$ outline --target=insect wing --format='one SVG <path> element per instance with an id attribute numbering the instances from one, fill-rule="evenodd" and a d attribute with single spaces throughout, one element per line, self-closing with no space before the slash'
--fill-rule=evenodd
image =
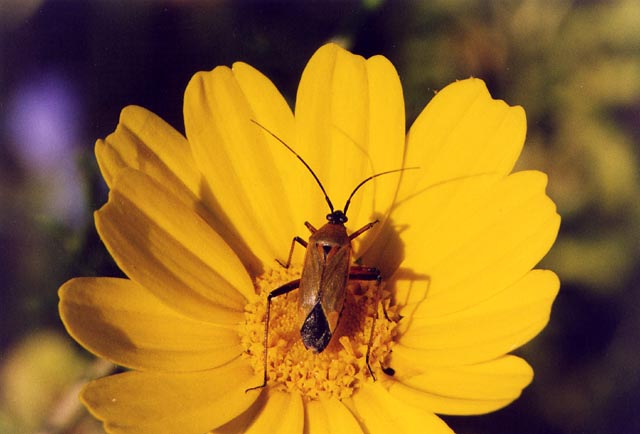
<path id="1" fill-rule="evenodd" d="M 332 255 L 327 257 L 323 271 L 320 292 L 320 301 L 326 313 L 331 332 L 333 333 L 337 325 L 340 314 L 342 310 L 345 298 L 346 287 L 349 274 L 349 269 L 351 248 L 350 244 L 339 246 L 333 246 L 335 250 Z"/>
<path id="2" fill-rule="evenodd" d="M 343 239 L 342 234 L 334 234 L 323 232 L 324 226 L 310 238 L 300 283 L 300 297 L 298 313 L 301 332 L 305 346 L 320 352 L 325 348 L 337 326 L 342 308 L 344 304 L 346 285 L 348 278 L 351 248 L 348 238 Z M 336 229 L 345 227 L 332 225 Z M 346 229 L 344 233 L 346 238 Z"/>
<path id="3" fill-rule="evenodd" d="M 316 243 L 309 243 L 306 251 L 302 273 L 300 281 L 299 291 L 298 314 L 299 324 L 303 323 L 310 312 L 319 300 L 320 286 L 323 274 L 324 265 L 321 253 L 317 251 L 317 247 Z"/>

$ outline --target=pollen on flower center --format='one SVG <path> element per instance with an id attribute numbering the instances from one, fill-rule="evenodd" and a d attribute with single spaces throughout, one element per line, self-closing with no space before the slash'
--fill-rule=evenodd
<path id="1" fill-rule="evenodd" d="M 301 340 L 298 319 L 298 289 L 272 299 L 268 335 L 267 370 L 267 386 L 284 391 L 296 391 L 309 400 L 332 396 L 340 399 L 348 397 L 366 381 L 373 381 L 366 362 L 367 351 L 371 339 L 369 364 L 377 379 L 384 374 L 382 369 L 387 366 L 387 358 L 391 350 L 396 323 L 386 318 L 396 318 L 395 307 L 388 307 L 390 294 L 371 282 L 349 281 L 345 302 L 338 326 L 328 346 L 320 354 L 305 348 Z M 255 370 L 262 375 L 264 368 L 264 343 L 267 296 L 272 290 L 300 277 L 301 267 L 292 266 L 288 269 L 280 267 L 269 270 L 254 282 L 260 296 L 258 301 L 247 305 L 245 309 L 246 325 L 242 340 L 245 350 L 244 356 L 250 358 Z M 374 314 L 376 307 L 376 291 L 380 291 L 377 320 Z"/>

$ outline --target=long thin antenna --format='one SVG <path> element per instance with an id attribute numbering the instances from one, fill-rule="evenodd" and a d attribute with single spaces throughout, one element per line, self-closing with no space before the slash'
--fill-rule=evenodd
<path id="1" fill-rule="evenodd" d="M 323 193 L 326 201 L 332 213 L 334 212 L 334 208 L 330 199 L 318 177 L 308 164 L 304 161 L 302 157 L 297 153 L 279 137 L 256 121 L 250 118 L 251 121 L 273 137 L 283 145 L 299 159 L 309 171 L 312 175 Z"/>
<path id="2" fill-rule="evenodd" d="M 419 169 L 419 167 L 411 167 L 407 168 L 404 168 L 387 171 L 375 174 L 365 179 L 358 184 L 354 189 L 347 200 L 343 209 L 343 213 L 346 215 L 351 200 L 355 193 L 365 184 L 369 181 L 377 177 L 387 174 L 404 171 L 405 170 L 410 170 Z"/>

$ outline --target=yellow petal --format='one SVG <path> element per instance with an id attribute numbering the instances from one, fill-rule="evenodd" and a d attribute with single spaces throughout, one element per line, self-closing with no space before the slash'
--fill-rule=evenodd
<path id="1" fill-rule="evenodd" d="M 249 427 L 243 432 L 247 434 L 262 434 L 266 433 L 281 434 L 298 434 L 303 432 L 304 422 L 304 411 L 302 399 L 300 395 L 295 393 L 281 392 L 269 390 L 265 405 L 256 416 Z"/>
<path id="2" fill-rule="evenodd" d="M 143 286 L 164 302 L 187 315 L 201 320 L 219 323 L 236 323 L 242 320 L 244 306 L 248 298 L 254 296 L 253 286 L 249 277 L 237 257 L 220 236 L 213 231 L 200 217 L 147 176 L 127 168 L 116 181 L 110 193 L 108 203 L 95 214 L 96 226 L 102 239 L 119 266 L 130 278 Z"/>
<path id="3" fill-rule="evenodd" d="M 533 270 L 516 283 L 490 298 L 464 310 L 446 315 L 429 318 L 411 318 L 406 324 L 406 331 L 399 339 L 400 344 L 394 350 L 393 357 L 413 360 L 412 364 L 422 366 L 425 371 L 434 366 L 448 366 L 481 362 L 500 356 L 517 348 L 535 336 L 548 322 L 551 306 L 558 292 L 559 286 L 558 278 L 553 272 L 545 270 Z"/>
<path id="4" fill-rule="evenodd" d="M 379 383 L 365 385 L 354 395 L 348 405 L 352 406 L 356 416 L 369 434 L 412 434 L 420 432 L 432 434 L 453 434 L 452 430 L 439 418 L 427 408 L 408 405 L 393 396 Z"/>
<path id="5" fill-rule="evenodd" d="M 511 171 L 522 149 L 526 131 L 526 119 L 522 107 L 510 107 L 502 101 L 492 99 L 483 81 L 478 79 L 468 79 L 453 83 L 438 92 L 412 125 L 408 137 L 406 165 L 411 166 L 419 166 L 421 176 L 406 177 L 407 183 L 403 183 L 403 191 L 407 192 L 416 191 L 441 182 L 471 175 L 493 173 L 505 175 Z"/>
<path id="6" fill-rule="evenodd" d="M 120 365 L 135 369 L 148 370 L 193 371 L 213 368 L 229 362 L 242 352 L 237 327 L 225 326 L 195 320 L 179 314 L 160 301 L 141 286 L 130 280 L 109 278 L 77 278 L 67 282 L 59 289 L 60 303 L 59 308 L 61 318 L 69 334 L 91 352 Z"/>
<path id="7" fill-rule="evenodd" d="M 193 157 L 189 143 L 183 136 L 160 118 L 146 109 L 135 106 L 129 106 L 122 110 L 117 130 L 104 140 L 98 140 L 95 149 L 98 162 L 107 184 L 112 187 L 115 179 L 123 169 L 132 168 L 147 174 L 204 219 L 215 231 L 219 233 L 238 255 L 248 269 L 257 269 L 259 262 L 221 215 L 211 212 L 201 197 L 203 193 L 203 178 Z"/>
<path id="8" fill-rule="evenodd" d="M 520 172 L 504 178 L 489 177 L 475 177 L 446 183 L 427 190 L 402 204 L 393 214 L 393 219 L 405 228 L 401 234 L 405 258 L 402 268 L 422 277 L 411 281 L 404 281 L 400 275 L 397 279 L 397 300 L 406 307 L 403 316 L 435 317 L 464 309 L 492 296 L 521 278 L 546 254 L 556 237 L 560 220 L 553 202 L 545 195 L 546 176 L 538 172 Z"/>
<path id="9" fill-rule="evenodd" d="M 341 402 L 336 399 L 324 399 L 320 400 L 312 400 L 305 404 L 306 418 L 305 432 L 316 434 L 357 434 L 363 432 L 354 416 Z"/>
<path id="10" fill-rule="evenodd" d="M 226 216 L 226 221 L 242 244 L 254 254 L 258 261 L 249 267 L 253 276 L 261 271 L 261 263 L 272 265 L 276 258 L 285 256 L 292 237 L 293 222 L 287 198 L 287 193 L 274 154 L 282 155 L 282 146 L 251 120 L 256 121 L 285 141 L 290 142 L 293 135 L 293 116 L 285 101 L 270 81 L 256 70 L 245 64 L 237 63 L 233 68 L 219 67 L 209 72 L 201 72 L 194 75 L 187 88 L 185 95 L 184 111 L 186 132 L 197 163 L 206 180 L 201 196 L 209 208 L 216 214 Z"/>
<path id="11" fill-rule="evenodd" d="M 253 405 L 243 413 L 228 423 L 213 430 L 211 434 L 221 434 L 276 433 L 290 433 L 295 434 L 303 432 L 305 420 L 303 400 L 299 394 L 282 392 L 266 387 Z"/>
<path id="12" fill-rule="evenodd" d="M 260 381 L 247 361 L 238 358 L 225 366 L 211 370 L 189 373 L 166 373 L 133 371 L 92 381 L 82 390 L 81 399 L 95 417 L 103 421 L 107 432 L 117 434 L 161 433 L 201 434 L 224 424 L 246 410 L 258 397 L 259 391 L 244 391 Z"/>
<path id="13" fill-rule="evenodd" d="M 342 209 L 347 197 L 360 181 L 375 173 L 402 167 L 404 143 L 404 109 L 402 91 L 398 76 L 392 64 L 384 57 L 376 56 L 367 60 L 346 51 L 334 44 L 327 44 L 319 49 L 310 60 L 302 75 L 296 102 L 296 149 L 314 170 L 324 185 L 336 209 Z M 394 174 L 377 178 L 356 194 L 348 211 L 351 230 L 356 230 L 376 217 L 383 217 L 392 202 L 400 175 Z M 315 224 L 321 224 L 327 208 L 315 183 L 309 175 L 301 175 L 298 196 L 300 209 L 306 214 L 298 214 L 298 219 L 306 219 Z"/>
<path id="14" fill-rule="evenodd" d="M 185 188 L 197 196 L 201 181 L 201 177 L 191 153 L 190 146 L 186 139 L 178 132 L 155 114 L 141 107 L 135 106 L 128 106 L 123 109 L 120 115 L 119 123 L 114 133 L 110 134 L 106 139 L 96 141 L 96 156 L 102 173 L 108 186 L 112 187 L 114 181 L 121 170 L 127 167 L 142 171 L 174 193 L 182 192 Z"/>
<path id="15" fill-rule="evenodd" d="M 519 397 L 523 388 L 529 384 L 533 377 L 533 372 L 530 366 L 523 360 L 514 356 L 506 356 L 501 358 L 480 364 L 442 368 L 431 368 L 424 373 L 413 377 L 399 379 L 389 389 L 390 394 L 408 405 L 428 409 L 439 414 L 452 414 L 461 415 L 480 414 L 494 411 L 507 405 Z"/>

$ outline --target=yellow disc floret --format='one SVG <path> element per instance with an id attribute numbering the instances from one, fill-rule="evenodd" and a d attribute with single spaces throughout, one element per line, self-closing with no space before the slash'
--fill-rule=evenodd
<path id="1" fill-rule="evenodd" d="M 298 321 L 298 289 L 272 299 L 268 332 L 267 371 L 267 386 L 288 392 L 296 391 L 308 399 L 335 397 L 339 399 L 348 397 L 366 381 L 373 381 L 367 365 L 366 356 L 369 348 L 369 364 L 376 378 L 384 374 L 382 370 L 392 348 L 396 322 L 387 319 L 396 317 L 395 308 L 389 306 L 390 294 L 374 282 L 349 281 L 344 306 L 338 326 L 328 346 L 320 354 L 305 348 L 300 337 L 300 325 Z M 242 341 L 245 348 L 245 357 L 251 358 L 255 371 L 262 374 L 264 369 L 264 343 L 267 296 L 272 290 L 300 277 L 300 268 L 293 266 L 287 269 L 280 267 L 268 271 L 256 280 L 255 284 L 260 297 L 258 302 L 248 304 L 245 310 L 246 326 Z"/>

